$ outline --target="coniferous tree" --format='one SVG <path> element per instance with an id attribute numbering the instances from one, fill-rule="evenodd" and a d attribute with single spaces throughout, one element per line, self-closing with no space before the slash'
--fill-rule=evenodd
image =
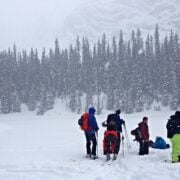
<path id="1" fill-rule="evenodd" d="M 36 114 L 43 114 L 49 109 L 53 108 L 55 98 L 61 98 L 63 103 L 65 99 L 66 104 L 72 111 L 80 113 L 84 110 L 82 100 L 85 96 L 85 107 L 86 111 L 91 106 L 95 106 L 99 115 L 104 107 L 104 100 L 107 99 L 107 109 L 111 110 L 118 108 L 127 113 L 131 113 L 135 111 L 141 111 L 145 108 L 150 109 L 154 101 L 159 104 L 153 108 L 160 111 L 160 103 L 165 106 L 170 106 L 171 109 L 176 110 L 180 104 L 180 48 L 178 35 L 171 31 L 170 35 L 165 37 L 161 43 L 160 36 L 158 24 L 155 29 L 154 38 L 148 34 L 145 42 L 141 36 L 141 31 L 138 29 L 136 33 L 132 31 L 131 40 L 124 40 L 122 30 L 118 40 L 113 36 L 111 45 L 107 42 L 105 33 L 94 45 L 92 50 L 90 44 L 86 36 L 82 40 L 82 47 L 78 36 L 74 46 L 72 45 L 67 49 L 60 50 L 58 39 L 55 40 L 55 46 L 54 50 L 50 49 L 48 56 L 43 49 L 41 60 L 39 59 L 37 50 L 31 49 L 30 53 L 25 50 L 18 52 L 15 44 L 11 51 L 10 47 L 7 51 L 0 51 L 0 113 L 20 112 L 22 103 L 26 104 L 31 111 L 38 109 Z"/>
<path id="2" fill-rule="evenodd" d="M 154 55 L 153 70 L 153 80 L 154 96 L 155 100 L 159 103 L 159 101 L 158 92 L 160 91 L 159 82 L 158 84 L 157 78 L 158 76 L 161 80 L 161 70 L 160 66 L 161 62 L 160 45 L 160 43 L 159 30 L 158 25 L 156 25 L 154 37 L 154 46 L 155 50 Z M 160 108 L 159 106 L 158 109 Z"/>
<path id="3" fill-rule="evenodd" d="M 107 109 L 109 110 L 113 109 L 114 103 L 113 88 L 113 75 L 112 71 L 113 73 L 112 58 L 112 54 L 109 43 L 107 46 L 107 57 L 108 61 L 105 68 L 105 72 L 106 86 L 107 102 Z"/>
<path id="4" fill-rule="evenodd" d="M 150 34 L 148 34 L 145 45 L 145 52 L 144 67 L 143 76 L 144 74 L 143 79 L 143 87 L 145 96 L 144 100 L 145 99 L 144 103 L 146 103 L 146 109 L 150 109 L 151 105 L 153 101 L 153 95 L 152 78 L 152 69 L 153 55 L 153 51 L 151 45 L 152 47 L 151 39 L 149 35 Z"/>
<path id="5" fill-rule="evenodd" d="M 76 59 L 76 53 L 71 44 L 70 48 L 69 57 L 69 70 L 70 68 L 69 76 L 70 76 L 69 80 L 70 80 L 69 84 L 69 88 L 70 102 L 69 106 L 72 111 L 75 112 L 76 110 L 77 104 L 76 93 L 77 85 L 76 87 L 77 73 L 77 62 L 75 61 Z"/>
<path id="6" fill-rule="evenodd" d="M 163 46 L 162 47 L 162 59 L 163 57 L 162 65 L 162 69 L 161 73 L 162 71 L 161 87 L 161 91 L 160 91 L 162 99 L 161 102 L 162 100 L 162 105 L 167 106 L 169 103 L 171 97 L 170 96 L 170 92 L 171 86 L 170 88 L 171 81 L 171 77 L 170 79 L 169 73 L 171 66 L 171 64 L 169 60 L 170 60 L 169 58 L 169 54 L 168 39 L 166 35 Z"/>
<path id="7" fill-rule="evenodd" d="M 130 42 L 129 40 L 127 47 L 126 57 L 127 61 L 127 68 L 128 66 L 126 73 L 126 82 L 125 97 L 126 97 L 125 100 L 125 110 L 123 110 L 127 113 L 132 113 L 133 111 L 134 106 L 133 101 L 133 76 L 132 71 L 133 73 L 132 68 L 132 60 L 131 51 Z"/>

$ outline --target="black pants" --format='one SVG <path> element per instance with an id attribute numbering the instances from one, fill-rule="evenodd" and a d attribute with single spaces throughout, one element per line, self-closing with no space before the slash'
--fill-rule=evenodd
<path id="1" fill-rule="evenodd" d="M 96 150 L 97 142 L 96 137 L 94 133 L 89 133 L 85 132 L 86 142 L 86 146 L 87 154 L 94 155 L 96 155 Z M 92 149 L 91 146 L 91 141 L 92 143 Z"/>
<path id="2" fill-rule="evenodd" d="M 139 143 L 140 143 L 139 151 L 139 155 L 142 155 L 149 154 L 149 142 L 141 140 Z"/>

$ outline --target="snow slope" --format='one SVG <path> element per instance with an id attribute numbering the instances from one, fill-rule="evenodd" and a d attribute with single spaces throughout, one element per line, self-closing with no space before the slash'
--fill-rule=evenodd
<path id="1" fill-rule="evenodd" d="M 162 36 L 170 32 L 171 28 L 178 32 L 180 27 L 180 0 L 118 0 L 100 0 L 92 1 L 81 6 L 75 10 L 66 18 L 63 29 L 62 36 L 59 38 L 63 37 L 67 40 L 70 39 L 71 41 L 74 40 L 75 35 L 86 36 L 92 41 L 97 41 L 97 39 L 101 37 L 103 32 L 105 32 L 108 38 L 114 35 L 118 36 L 121 28 L 128 39 L 132 29 L 140 28 L 144 34 L 151 33 L 153 34 L 156 24 L 159 24 Z"/>
<path id="2" fill-rule="evenodd" d="M 19 114 L 0 115 L 0 180 L 53 180 L 76 179 L 81 180 L 85 179 L 90 180 L 101 180 L 108 179 L 117 180 L 121 179 L 126 180 L 157 180 L 161 179 L 166 180 L 178 180 L 180 176 L 180 164 L 173 164 L 164 162 L 165 159 L 170 159 L 170 150 L 154 150 L 150 149 L 150 154 L 147 156 L 137 156 L 138 145 L 132 141 L 133 136 L 129 135 L 132 148 L 128 152 L 127 148 L 127 144 L 125 141 L 125 156 L 122 155 L 122 149 L 117 160 L 109 163 L 105 162 L 105 158 L 102 154 L 102 141 L 104 129 L 101 127 L 101 123 L 106 117 L 109 112 L 105 111 L 102 115 L 96 117 L 100 127 L 98 143 L 99 160 L 90 160 L 85 158 L 85 139 L 83 134 L 76 123 L 79 116 L 68 111 L 61 103 L 57 103 L 56 108 L 48 112 L 43 116 L 36 116 L 34 112 L 29 112 L 25 109 Z M 128 134 L 131 129 L 135 128 L 137 124 L 142 118 L 145 115 L 149 117 L 149 122 L 151 137 L 153 141 L 156 135 L 166 136 L 166 132 L 165 125 L 169 116 L 173 113 L 165 109 L 161 112 L 156 112 L 150 111 L 129 115 L 122 114 L 121 116 L 126 120 Z"/>

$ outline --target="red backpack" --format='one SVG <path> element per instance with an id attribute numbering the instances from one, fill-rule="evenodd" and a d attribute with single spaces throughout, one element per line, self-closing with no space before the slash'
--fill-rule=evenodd
<path id="1" fill-rule="evenodd" d="M 89 124 L 89 113 L 84 113 L 78 121 L 78 123 L 80 126 L 81 130 L 84 130 L 85 131 L 90 129 Z"/>

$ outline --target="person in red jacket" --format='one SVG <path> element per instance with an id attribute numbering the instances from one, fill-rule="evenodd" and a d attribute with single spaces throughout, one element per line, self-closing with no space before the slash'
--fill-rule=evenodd
<path id="1" fill-rule="evenodd" d="M 142 155 L 149 154 L 149 130 L 148 123 L 148 119 L 147 117 L 143 117 L 143 121 L 138 124 L 139 126 L 141 136 L 140 139 L 139 143 L 140 143 L 139 151 L 139 155 Z"/>

